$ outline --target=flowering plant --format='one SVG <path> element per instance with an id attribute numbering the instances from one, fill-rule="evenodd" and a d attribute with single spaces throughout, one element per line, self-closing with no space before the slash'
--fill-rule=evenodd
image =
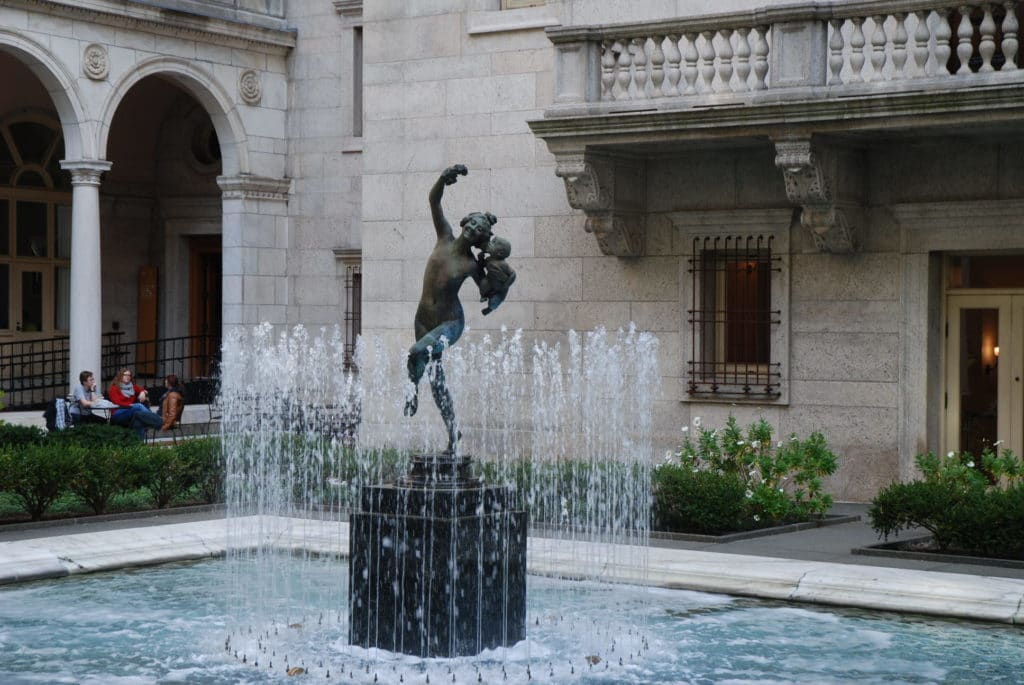
<path id="1" fill-rule="evenodd" d="M 743 484 L 748 513 L 755 523 L 766 524 L 792 520 L 802 520 L 825 513 L 832 505 L 832 497 L 823 491 L 823 478 L 834 473 L 837 467 L 837 459 L 821 433 L 817 432 L 802 440 L 792 433 L 787 440 L 774 441 L 774 428 L 763 418 L 750 425 L 744 432 L 732 415 L 722 430 L 703 428 L 700 419 L 694 419 L 694 437 L 688 429 L 676 456 L 683 467 L 695 472 L 707 471 L 725 478 L 736 478 Z"/>

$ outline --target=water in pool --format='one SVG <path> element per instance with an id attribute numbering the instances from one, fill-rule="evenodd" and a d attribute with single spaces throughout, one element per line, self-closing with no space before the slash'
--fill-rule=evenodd
<path id="1" fill-rule="evenodd" d="M 333 604 L 316 616 L 287 616 L 288 594 L 279 598 L 282 615 L 276 624 L 256 624 L 225 644 L 238 610 L 225 599 L 232 571 L 224 561 L 206 561 L 34 582 L 0 588 L 0 684 L 77 683 L 98 685 L 341 682 L 378 683 L 583 683 L 604 685 L 658 683 L 1022 683 L 1024 639 L 1021 628 L 774 603 L 696 593 L 529 578 L 528 639 L 513 648 L 458 660 L 420 660 L 347 646 L 344 610 Z M 309 601 L 309 588 L 332 588 L 323 597 L 345 597 L 344 562 L 302 564 L 304 596 L 294 602 Z M 309 670 L 299 678 L 286 675 L 286 668 Z"/>

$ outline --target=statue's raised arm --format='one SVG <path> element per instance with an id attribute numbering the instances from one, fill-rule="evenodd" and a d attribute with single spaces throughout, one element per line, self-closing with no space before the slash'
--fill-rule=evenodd
<path id="1" fill-rule="evenodd" d="M 465 176 L 469 173 L 466 165 L 456 164 L 444 170 L 432 188 L 429 194 L 429 201 L 436 233 L 439 239 L 454 239 L 453 230 L 444 215 L 441 202 L 445 186 L 455 184 L 459 175 Z"/>

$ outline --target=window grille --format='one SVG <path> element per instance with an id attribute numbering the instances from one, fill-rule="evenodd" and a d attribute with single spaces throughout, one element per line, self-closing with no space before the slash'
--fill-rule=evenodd
<path id="1" fill-rule="evenodd" d="M 344 320 L 345 326 L 345 366 L 347 370 L 355 367 L 354 359 L 355 349 L 358 338 L 361 334 L 361 266 L 353 265 L 346 268 L 345 288 L 346 296 L 346 308 Z"/>
<path id="2" fill-rule="evenodd" d="M 692 307 L 687 312 L 691 328 L 693 357 L 688 363 L 688 392 L 691 396 L 774 399 L 781 395 L 781 364 L 773 361 L 771 345 L 773 330 L 781 321 L 781 311 L 772 308 L 771 290 L 773 274 L 781 272 L 781 258 L 772 252 L 774 238 L 768 235 L 698 237 L 694 239 L 690 268 L 692 280 Z"/>

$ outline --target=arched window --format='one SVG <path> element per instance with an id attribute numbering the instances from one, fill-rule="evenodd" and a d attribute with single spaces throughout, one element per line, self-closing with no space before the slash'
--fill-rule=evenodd
<path id="1" fill-rule="evenodd" d="M 22 333 L 56 335 L 68 330 L 70 286 L 71 209 L 71 187 L 69 174 L 60 169 L 59 162 L 64 156 L 64 143 L 59 122 L 49 114 L 20 110 L 0 119 L 0 336 Z"/>

